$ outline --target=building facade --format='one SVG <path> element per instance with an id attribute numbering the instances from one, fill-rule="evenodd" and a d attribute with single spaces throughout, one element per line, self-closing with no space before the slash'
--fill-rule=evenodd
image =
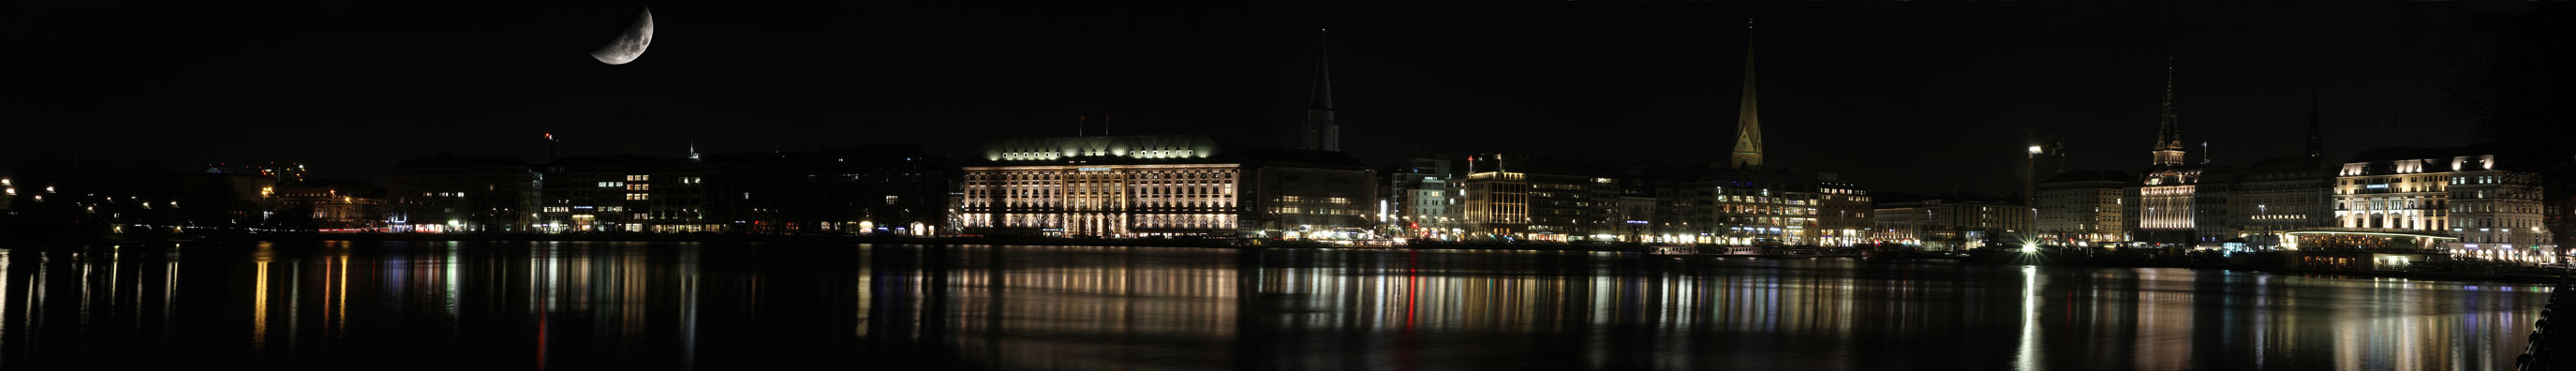
<path id="1" fill-rule="evenodd" d="M 2237 179 L 2233 192 L 2227 203 L 2235 237 L 2244 239 L 2249 248 L 2265 249 L 2276 248 L 2288 243 L 2287 233 L 2307 229 L 2335 226 L 2333 211 L 2333 169 L 2317 157 L 2295 157 L 2270 160 L 2254 163 Z"/>
<path id="2" fill-rule="evenodd" d="M 666 166 L 653 157 L 637 155 L 604 155 L 561 158 L 539 167 L 547 181 L 542 189 L 536 230 L 549 233 L 578 232 L 646 232 L 653 216 L 651 212 L 655 169 Z"/>
<path id="3" fill-rule="evenodd" d="M 2447 209 L 2453 216 L 2450 232 L 2461 238 L 2452 246 L 2454 254 L 2481 259 L 2523 261 L 2553 261 L 2557 251 L 2553 234 L 2544 224 L 2544 192 L 2542 173 L 2497 168 L 2497 156 L 2492 154 L 2451 157 L 2450 164 L 2451 171 L 2447 179 L 2449 203 Z"/>
<path id="4" fill-rule="evenodd" d="M 498 232 L 532 232 L 537 217 L 542 177 L 537 171 L 518 158 L 501 156 L 485 157 L 439 157 L 404 161 L 389 176 L 387 227 L 394 232 L 443 233 Z"/>
<path id="5" fill-rule="evenodd" d="M 2021 241 L 2024 232 L 2032 229 L 2032 214 L 2027 207 L 2001 202 L 1927 200 L 1916 202 L 1903 202 L 1883 204 L 1873 211 L 1873 239 L 1883 242 L 1916 246 L 1928 251 L 1954 251 L 1997 246 L 2013 246 L 2037 241 Z"/>
<path id="6" fill-rule="evenodd" d="M 327 232 L 362 232 L 383 231 L 386 226 L 386 199 L 383 191 L 363 182 L 340 180 L 319 180 L 276 186 L 272 209 L 278 215 L 300 213 L 311 222 L 311 227 Z"/>
<path id="7" fill-rule="evenodd" d="M 959 217 L 960 228 L 971 234 L 1113 237 L 1177 236 L 1232 236 L 1243 221 L 1245 206 L 1240 199 L 1245 171 L 1240 163 L 1207 160 L 1217 152 L 1213 141 L 1200 136 L 1086 137 L 999 140 L 984 147 L 986 164 L 964 167 Z"/>
<path id="8" fill-rule="evenodd" d="M 2083 246 L 2132 240 L 2128 232 L 2129 223 L 2126 210 L 2131 204 L 2127 199 L 2127 189 L 2132 183 L 2128 174 L 2113 171 L 2061 172 L 2038 185 L 2035 228 L 2040 238 L 2050 243 Z"/>
<path id="9" fill-rule="evenodd" d="M 1408 165 L 1389 174 L 1390 204 L 1389 211 L 1395 215 L 1390 222 L 1403 234 L 1413 238 L 1454 239 L 1453 234 L 1463 231 L 1457 212 L 1460 199 L 1452 196 L 1458 191 L 1452 187 L 1456 184 L 1450 160 L 1439 158 L 1419 158 L 1410 160 Z"/>

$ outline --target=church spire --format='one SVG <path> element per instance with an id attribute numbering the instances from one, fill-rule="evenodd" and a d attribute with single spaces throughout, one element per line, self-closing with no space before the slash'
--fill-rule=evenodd
<path id="1" fill-rule="evenodd" d="M 1745 76 L 1740 108 L 1736 142 L 1730 160 L 1730 167 L 1737 169 L 1755 168 L 1763 165 L 1763 150 L 1756 95 L 1756 74 L 1753 41 L 1753 21 L 1748 19 L 1747 24 Z"/>
<path id="2" fill-rule="evenodd" d="M 1329 71 L 1329 60 L 1327 30 L 1319 29 L 1319 49 L 1315 75 L 1310 94 L 1310 105 L 1307 109 L 1309 116 L 1303 130 L 1303 147 L 1310 150 L 1333 151 L 1340 151 L 1338 127 L 1334 122 Z"/>
<path id="3" fill-rule="evenodd" d="M 2311 93 L 2311 117 L 2307 142 L 2307 156 L 2320 159 L 2323 155 L 2324 147 L 2322 139 L 2322 132 L 2320 104 L 2317 91 L 2312 88 Z"/>
<path id="4" fill-rule="evenodd" d="M 2168 73 L 2164 91 L 2158 136 L 2151 152 L 2153 156 L 2153 165 L 2180 165 L 2184 163 L 2184 153 L 2174 101 L 2174 69 L 2171 56 L 2168 56 Z"/>

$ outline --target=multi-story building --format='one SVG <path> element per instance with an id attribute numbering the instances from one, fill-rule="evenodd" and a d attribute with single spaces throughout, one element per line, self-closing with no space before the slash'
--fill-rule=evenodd
<path id="1" fill-rule="evenodd" d="M 2300 249 L 2324 248 L 2327 241 L 2318 238 L 2352 238 L 2341 234 L 2356 232 L 2414 236 L 2405 243 L 2361 245 L 2426 253 L 2445 253 L 2466 258 L 2537 262 L 2554 261 L 2557 250 L 2554 233 L 2546 227 L 2545 180 L 2539 171 L 2511 166 L 2516 158 L 2477 148 L 2459 148 L 2424 150 L 2400 148 L 2369 151 L 2341 166 L 2331 184 L 2336 227 L 2305 231 L 2310 238 L 2300 240 Z M 2534 155 L 2534 167 L 2546 168 Z"/>
<path id="2" fill-rule="evenodd" d="M 2524 261 L 2555 261 L 2556 249 L 2554 238 L 2544 224 L 2544 191 L 2541 172 L 2517 171 L 2513 167 L 2498 168 L 2497 156 L 2492 154 L 2455 156 L 2449 159 L 2447 209 L 2453 216 L 2450 231 L 2461 238 L 2451 246 L 2455 254 L 2484 259 Z"/>
<path id="3" fill-rule="evenodd" d="M 504 156 L 473 157 L 442 156 L 404 161 L 388 176 L 388 228 L 395 232 L 457 233 L 462 232 L 534 232 L 533 223 L 538 213 L 542 176 L 519 158 Z"/>
<path id="4" fill-rule="evenodd" d="M 819 152 L 808 172 L 818 188 L 819 202 L 812 204 L 815 223 L 833 230 L 863 234 L 936 235 L 951 226 L 947 197 L 958 185 L 957 169 L 946 156 L 935 155 L 914 146 L 864 146 L 831 148 Z"/>
<path id="5" fill-rule="evenodd" d="M 2451 224 L 2447 202 L 2449 177 L 2442 159 L 2404 158 L 2345 163 L 2338 173 L 2334 184 L 2336 208 L 2335 215 L 2340 227 L 2382 230 L 2422 231 L 2449 231 Z M 2362 158 L 2375 158 L 2370 153 Z"/>
<path id="6" fill-rule="evenodd" d="M 958 219 L 967 233 L 1115 237 L 1174 236 L 1240 236 L 1293 238 L 1346 237 L 1347 228 L 1364 228 L 1375 205 L 1367 201 L 1375 193 L 1373 175 L 1344 154 L 1309 151 L 1257 151 L 1245 156 L 1218 156 L 1216 143 L 1202 136 L 1107 136 L 1007 139 L 986 145 L 984 164 L 965 167 Z"/>
<path id="7" fill-rule="evenodd" d="M 1362 167 L 1357 159 L 1342 153 L 1325 151 L 1272 149 L 1240 151 L 1229 157 L 1242 165 L 1246 173 L 1243 179 L 1243 203 L 1257 206 L 1246 210 L 1244 233 L 1249 236 L 1301 239 L 1354 239 L 1370 237 L 1369 227 L 1377 226 L 1376 186 L 1375 173 Z"/>
<path id="8" fill-rule="evenodd" d="M 1884 207 L 1874 209 L 1872 215 L 1873 226 L 1869 238 L 1873 244 L 1891 244 L 1911 246 L 1924 246 L 1925 221 L 1930 218 L 1931 210 L 1922 209 L 1920 204 L 1908 203 L 1892 203 Z"/>
<path id="9" fill-rule="evenodd" d="M 2051 243 L 2089 246 L 2095 244 L 2130 241 L 2126 208 L 2131 205 L 2126 194 L 2133 177 L 2123 172 L 2109 171 L 2084 171 L 2056 174 L 2037 186 L 2036 219 L 2035 228 L 2040 238 Z"/>
<path id="10" fill-rule="evenodd" d="M 2205 166 L 2201 178 L 2193 186 L 2192 247 L 2216 248 L 2226 246 L 2231 243 L 2241 247 L 2245 242 L 2236 235 L 2236 226 L 2240 224 L 2233 214 L 2229 204 L 2241 175 L 2232 168 L 2220 166 Z"/>
<path id="11" fill-rule="evenodd" d="M 2263 161 L 2252 164 L 2237 179 L 2227 203 L 2234 236 L 2244 239 L 2248 247 L 2260 249 L 2278 248 L 2287 241 L 2287 233 L 2305 229 L 2335 226 L 2332 203 L 2333 170 L 2318 157 L 2294 157 Z"/>
<path id="12" fill-rule="evenodd" d="M 660 159 L 642 155 L 600 155 L 560 158 L 540 167 L 546 181 L 541 191 L 540 207 L 536 230 L 548 232 L 646 232 L 652 219 L 651 206 L 655 183 L 652 173 L 665 166 Z"/>
<path id="13" fill-rule="evenodd" d="M 1883 204 L 1873 211 L 1873 239 L 1886 243 L 1906 244 L 1936 251 L 1972 249 L 2000 245 L 2015 245 L 2037 241 L 2020 241 L 2025 231 L 2031 231 L 2032 219 L 2029 208 L 2004 202 L 1927 200 L 1916 202 L 1900 202 Z"/>
<path id="14" fill-rule="evenodd" d="M 1477 173 L 1472 172 L 1459 180 L 1462 220 L 1466 227 L 1468 238 L 1499 238 L 1524 236 L 1534 220 L 1531 209 L 1531 196 L 1532 186 L 1524 173 L 1494 171 Z"/>
<path id="15" fill-rule="evenodd" d="M 1391 222 L 1407 235 L 1416 238 L 1451 238 L 1454 229 L 1463 228 L 1454 212 L 1460 199 L 1451 196 L 1457 192 L 1452 187 L 1455 180 L 1451 168 L 1452 161 L 1441 158 L 1418 158 L 1410 160 L 1409 165 L 1390 173 L 1389 192 L 1390 212 L 1394 214 Z"/>
<path id="16" fill-rule="evenodd" d="M 1813 229 L 1812 244 L 1823 246 L 1849 246 L 1867 243 L 1870 231 L 1875 227 L 1870 220 L 1874 212 L 1872 199 L 1867 191 L 1859 188 L 1857 184 L 1839 180 L 1835 174 L 1820 174 L 1815 193 L 1815 217 L 1817 228 Z"/>
<path id="17" fill-rule="evenodd" d="M 279 216 L 300 213 L 308 216 L 312 227 L 323 231 L 342 232 L 381 231 L 385 226 L 386 199 L 383 191 L 364 182 L 326 179 L 276 186 L 271 209 Z"/>

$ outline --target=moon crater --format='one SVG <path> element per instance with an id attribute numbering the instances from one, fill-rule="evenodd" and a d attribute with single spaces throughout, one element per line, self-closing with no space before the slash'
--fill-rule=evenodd
<path id="1" fill-rule="evenodd" d="M 651 42 L 653 35 L 653 18 L 648 7 L 641 14 L 638 19 L 615 39 L 591 53 L 593 57 L 601 62 L 612 65 L 620 65 L 632 62 L 643 54 Z"/>

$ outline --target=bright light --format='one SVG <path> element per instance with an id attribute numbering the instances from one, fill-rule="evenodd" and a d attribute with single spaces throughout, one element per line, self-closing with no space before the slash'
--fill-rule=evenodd
<path id="1" fill-rule="evenodd" d="M 2030 243 L 2021 244 L 2020 251 L 2024 253 L 2035 253 L 2037 249 L 2037 245 Z"/>
<path id="2" fill-rule="evenodd" d="M 2030 146 L 2028 148 L 2028 152 L 2033 155 L 2040 154 L 2044 151 L 2041 146 Z"/>

